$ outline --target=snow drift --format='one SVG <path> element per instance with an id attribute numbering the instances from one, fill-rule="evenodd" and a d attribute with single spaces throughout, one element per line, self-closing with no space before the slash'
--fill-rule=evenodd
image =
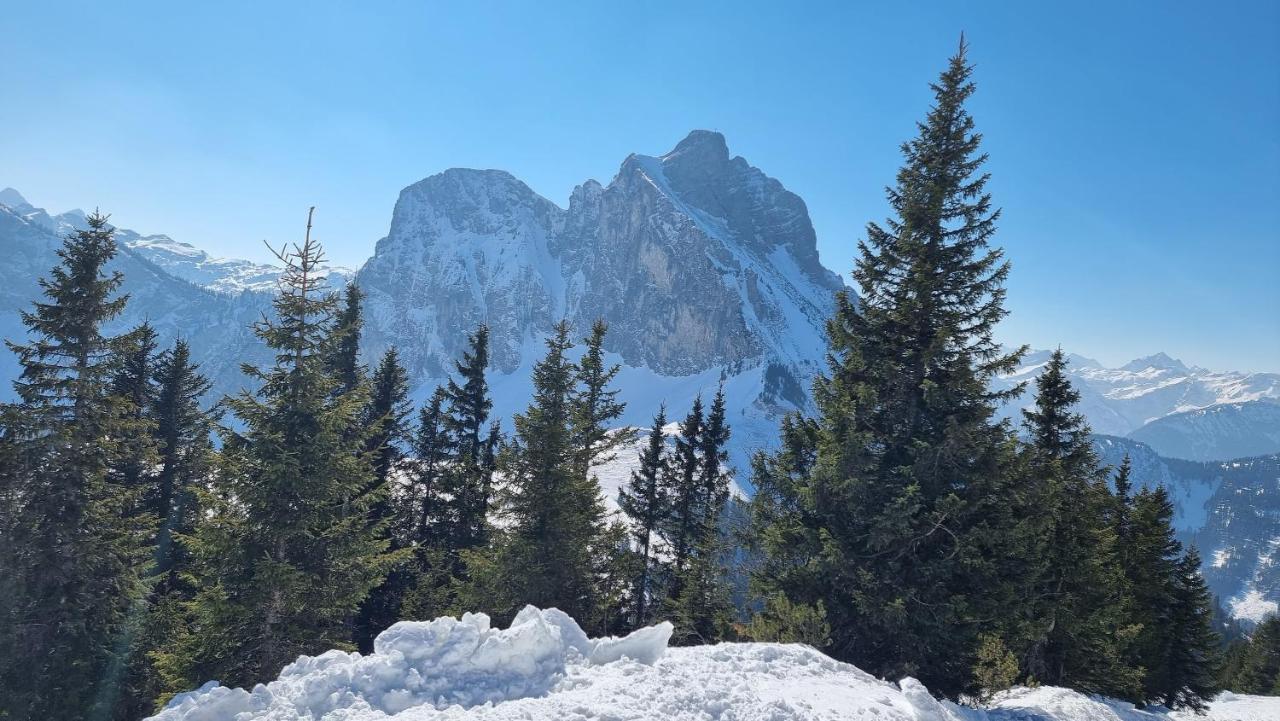
<path id="1" fill-rule="evenodd" d="M 935 700 L 922 685 L 910 678 L 893 685 L 802 645 L 749 643 L 666 649 L 673 628 L 667 623 L 639 630 L 623 638 L 589 639 L 572 618 L 559 611 L 526 607 L 507 629 L 492 629 L 485 614 L 396 624 L 378 636 L 372 655 L 333 651 L 314 657 L 302 657 L 284 669 L 278 679 L 250 690 L 225 688 L 213 683 L 176 697 L 153 721 L 428 721 L 438 719 L 510 721 L 559 721 L 563 719 L 777 721 L 864 719 L 882 721 L 1145 721 L 1199 718 L 1191 714 L 1167 715 L 1135 710 L 1129 705 L 1057 688 L 1019 689 L 1002 695 L 990 709 L 973 709 Z M 1280 720 L 1280 699 L 1224 695 L 1215 702 L 1209 718 L 1219 721 Z"/>

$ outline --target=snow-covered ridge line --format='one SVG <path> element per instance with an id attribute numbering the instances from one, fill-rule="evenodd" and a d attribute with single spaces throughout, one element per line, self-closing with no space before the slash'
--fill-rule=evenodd
<path id="1" fill-rule="evenodd" d="M 248 690 L 224 688 L 211 682 L 198 690 L 177 696 L 152 721 L 429 721 L 437 719 L 486 719 L 494 721 L 557 721 L 575 719 L 818 721 L 860 720 L 891 721 L 1149 721 L 1198 718 L 1214 721 L 1253 721 L 1280 718 L 1280 699 L 1224 694 L 1213 703 L 1208 717 L 1135 710 L 1131 705 L 1053 687 L 1013 690 L 1000 695 L 989 708 L 970 708 L 934 699 L 923 686 L 911 678 L 889 683 L 802 645 L 746 643 L 667 649 L 672 626 L 665 623 L 639 630 L 623 638 L 589 639 L 572 618 L 556 610 L 526 607 L 506 630 L 493 630 L 484 614 L 396 624 L 379 636 L 371 655 L 333 651 L 314 657 L 302 657 L 285 668 L 277 679 Z"/>
<path id="2" fill-rule="evenodd" d="M 230 294 L 245 292 L 275 292 L 282 270 L 280 266 L 241 259 L 216 257 L 192 245 L 161 234 L 144 235 L 126 228 L 116 228 L 116 241 L 175 277 L 207 289 Z M 87 227 L 85 212 L 76 209 L 55 215 L 31 204 L 14 188 L 4 188 L 0 193 L 0 203 L 28 222 L 45 229 L 60 237 Z M 353 270 L 337 266 L 323 266 L 333 284 L 339 285 L 355 275 Z"/>

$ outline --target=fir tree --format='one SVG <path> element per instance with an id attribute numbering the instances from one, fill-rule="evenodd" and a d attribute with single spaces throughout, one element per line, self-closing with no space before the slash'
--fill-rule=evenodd
<path id="1" fill-rule="evenodd" d="M 420 409 L 417 429 L 413 443 L 414 458 L 409 471 L 409 486 L 405 500 L 408 512 L 400 514 L 405 525 L 406 544 L 424 550 L 437 547 L 447 536 L 451 520 L 443 480 L 446 473 L 450 446 L 444 411 L 445 391 L 438 387 L 427 403 Z"/>
<path id="2" fill-rule="evenodd" d="M 407 435 L 405 421 L 410 412 L 408 397 L 408 378 L 405 370 L 400 364 L 397 350 L 393 347 L 385 352 L 371 378 L 369 399 L 363 411 L 362 426 L 370 431 L 363 447 L 371 457 L 374 473 L 374 483 L 378 486 L 386 486 L 393 481 L 393 472 L 401 463 L 404 457 L 403 445 Z M 374 508 L 374 517 L 379 518 L 389 518 L 387 494 Z"/>
<path id="3" fill-rule="evenodd" d="M 590 480 L 591 469 L 594 464 L 608 462 L 616 456 L 616 449 L 634 440 L 634 433 L 627 429 L 611 431 L 610 427 L 624 412 L 625 404 L 617 400 L 618 390 L 609 387 L 621 369 L 619 365 L 607 366 L 604 359 L 603 342 L 607 332 L 607 324 L 602 320 L 595 320 L 589 335 L 584 339 L 585 351 L 575 370 L 577 386 L 571 397 L 572 411 L 572 446 L 575 452 L 573 474 L 576 479 Z"/>
<path id="4" fill-rule="evenodd" d="M 1173 581 L 1171 624 L 1165 631 L 1169 639 L 1168 652 L 1163 664 L 1160 684 L 1163 688 L 1153 689 L 1156 698 L 1167 708 L 1187 708 L 1202 714 L 1207 708 L 1207 703 L 1222 690 L 1217 678 L 1219 669 L 1221 638 L 1212 626 L 1213 602 L 1200 571 L 1201 560 L 1196 548 L 1190 547 L 1177 565 Z"/>
<path id="5" fill-rule="evenodd" d="M 996 406 L 1019 391 L 991 391 L 991 380 L 1014 369 L 1022 351 L 1004 352 L 992 337 L 994 325 L 1005 316 L 1003 283 L 1009 271 L 1000 251 L 989 247 L 998 215 L 987 192 L 979 136 L 964 105 L 974 91 L 964 43 L 934 87 L 935 101 L 915 138 L 903 145 L 905 162 L 887 196 L 895 216 L 885 225 L 869 224 L 854 273 L 861 304 L 840 293 L 828 329 L 830 370 L 814 387 L 819 429 L 813 468 L 782 504 L 798 506 L 799 530 L 767 537 L 765 552 L 779 560 L 765 563 L 773 577 L 765 582 L 798 602 L 824 601 L 832 631 L 831 654 L 879 676 L 915 676 L 937 693 L 955 695 L 972 689 L 978 638 L 994 620 L 973 602 L 983 587 L 1007 585 L 990 557 L 994 532 L 984 528 L 985 545 L 976 545 L 969 533 L 982 523 L 987 507 L 1000 504 L 1010 484 L 1004 473 L 1010 447 L 1008 429 L 994 420 Z M 783 538 L 805 545 L 783 548 L 773 545 Z"/>
<path id="6" fill-rule="evenodd" d="M 705 510 L 701 502 L 704 497 L 701 474 L 703 467 L 698 454 L 702 444 L 703 427 L 705 420 L 701 396 L 696 396 L 686 417 L 680 424 L 671 461 L 666 465 L 664 482 L 666 493 L 670 500 L 670 511 L 661 530 L 671 551 L 674 579 L 668 591 L 673 598 L 679 595 L 681 579 L 697 544 L 705 517 Z"/>
<path id="7" fill-rule="evenodd" d="M 527 602 L 540 607 L 556 607 L 576 617 L 589 617 L 596 611 L 592 556 L 604 527 L 604 507 L 598 486 L 576 475 L 584 467 L 581 447 L 573 445 L 576 438 L 575 416 L 585 413 L 573 407 L 578 369 L 567 356 L 572 346 L 569 323 L 561 321 L 547 341 L 547 354 L 533 368 L 534 398 L 525 412 L 515 415 L 513 437 L 500 456 L 499 467 L 508 483 L 502 509 L 510 528 L 498 550 L 504 580 L 508 585 L 506 613 Z"/>
<path id="8" fill-rule="evenodd" d="M 650 601 L 659 597 L 656 581 L 660 575 L 657 571 L 658 530 L 669 509 L 668 489 L 662 483 L 664 471 L 667 462 L 665 438 L 663 428 L 666 423 L 664 404 L 655 416 L 644 446 L 640 452 L 638 467 L 631 472 L 628 484 L 619 492 L 618 505 L 629 520 L 632 538 L 638 550 L 637 572 L 631 589 L 632 609 L 630 620 L 633 627 L 646 626 L 652 619 L 652 607 Z"/>
<path id="9" fill-rule="evenodd" d="M 1174 508 L 1165 489 L 1159 486 L 1150 490 L 1143 490 L 1134 495 L 1131 516 L 1131 541 L 1128 554 L 1128 566 L 1125 571 L 1132 598 L 1130 609 L 1132 622 L 1140 628 L 1130 647 L 1132 662 L 1146 669 L 1138 700 L 1145 701 L 1159 699 L 1173 674 L 1168 662 L 1172 637 L 1169 632 L 1173 625 L 1173 610 L 1175 602 L 1175 580 L 1179 560 L 1182 556 L 1182 547 L 1175 537 L 1173 527 Z"/>
<path id="10" fill-rule="evenodd" d="M 208 482 L 212 470 L 213 452 L 210 436 L 214 428 L 217 416 L 201 408 L 201 401 L 212 385 L 191 361 L 189 345 L 179 338 L 172 347 L 160 355 L 155 365 L 154 378 L 157 388 L 153 414 L 157 444 L 158 465 L 156 479 L 146 500 L 150 512 L 160 519 L 154 573 L 160 577 L 158 593 L 163 594 L 178 588 L 188 560 L 185 549 L 173 539 L 193 532 L 197 513 L 196 490 Z"/>
<path id="11" fill-rule="evenodd" d="M 363 324 L 362 309 L 363 293 L 355 283 L 351 281 L 345 288 L 343 306 L 331 328 L 329 342 L 332 346 L 327 355 L 327 361 L 331 373 L 338 382 L 333 391 L 337 394 L 344 394 L 353 391 L 363 379 L 363 371 L 359 363 L 359 344 Z"/>
<path id="12" fill-rule="evenodd" d="M 1075 408 L 1081 398 L 1066 376 L 1066 358 L 1060 349 L 1052 354 L 1043 372 L 1037 377 L 1035 407 L 1023 411 L 1029 443 L 1031 482 L 1036 491 L 1033 507 L 1044 523 L 1036 529 L 1044 533 L 1037 549 L 1045 561 L 1033 589 L 1035 630 L 1024 666 L 1028 675 L 1042 683 L 1133 698 L 1141 671 L 1124 663 L 1123 646 L 1126 598 L 1123 571 L 1117 554 L 1115 529 L 1108 524 L 1107 512 L 1113 504 L 1091 442 L 1089 428 Z"/>
<path id="13" fill-rule="evenodd" d="M 248 686 L 277 674 L 282 666 L 302 654 L 316 654 L 332 648 L 349 648 L 350 625 L 356 609 L 394 561 L 381 530 L 369 520 L 369 511 L 382 489 L 375 488 L 368 454 L 352 452 L 351 442 L 364 443 L 365 431 L 359 427 L 367 396 L 361 387 L 342 394 L 342 380 L 329 363 L 337 296 L 325 291 L 318 269 L 322 259 L 319 246 L 310 236 L 310 216 L 304 242 L 278 254 L 285 267 L 281 292 L 274 301 L 276 319 L 260 322 L 256 334 L 276 353 L 274 366 L 263 369 L 245 366 L 246 373 L 261 384 L 257 393 L 244 392 L 226 402 L 243 425 L 243 431 L 226 431 L 220 466 L 208 491 L 201 494 L 202 513 L 195 533 L 182 539 L 191 551 L 198 592 L 188 607 L 192 627 L 163 655 L 162 663 L 175 687 L 190 687 L 212 677 L 230 686 Z"/>
<path id="14" fill-rule="evenodd" d="M 111 385 L 111 393 L 121 401 L 122 419 L 129 424 L 129 429 L 122 440 L 125 446 L 124 453 L 115 471 L 118 475 L 118 482 L 128 487 L 145 490 L 151 484 L 148 475 L 154 463 L 155 446 L 153 437 L 156 429 L 151 414 L 156 392 L 153 375 L 156 359 L 157 337 L 155 329 L 146 321 L 132 331 L 116 340 L 118 350 Z"/>
<path id="15" fill-rule="evenodd" d="M 1257 624 L 1244 647 L 1237 674 L 1228 683 L 1229 690 L 1241 693 L 1267 695 L 1280 695 L 1280 615 L 1272 614 Z"/>
<path id="16" fill-rule="evenodd" d="M 121 468 L 137 426 L 129 422 L 129 404 L 111 392 L 114 353 L 119 344 L 102 334 L 101 327 L 124 309 L 126 296 L 115 296 L 122 278 L 104 269 L 117 250 L 107 217 L 94 213 L 87 218 L 88 227 L 69 236 L 57 252 L 60 262 L 39 284 L 46 299 L 21 315 L 31 341 L 7 344 L 17 355 L 22 371 L 14 386 L 20 400 L 3 411 L 3 494 L 6 506 L 0 517 L 0 656 L 0 717 L 18 720 L 108 718 L 117 710 L 132 637 L 141 616 L 146 589 L 142 578 L 151 523 L 135 514 L 140 489 L 123 486 L 112 469 Z"/>
<path id="17" fill-rule="evenodd" d="M 444 389 L 447 411 L 444 417 L 445 427 L 452 441 L 450 483 L 455 526 L 452 531 L 449 555 L 456 560 L 458 551 L 482 544 L 486 537 L 493 468 L 486 460 L 488 438 L 484 430 L 492 405 L 486 378 L 488 362 L 488 328 L 482 325 L 469 339 L 470 348 L 454 367 L 462 383 L 451 378 Z"/>
<path id="18" fill-rule="evenodd" d="M 146 618 L 135 641 L 126 683 L 128 695 L 116 718 L 135 719 L 151 714 L 158 699 L 164 699 L 165 679 L 153 655 L 164 652 L 165 644 L 181 633 L 184 620 L 182 605 L 192 599 L 195 590 L 188 581 L 190 556 L 176 539 L 193 531 L 198 515 L 195 491 L 208 483 L 213 463 L 212 432 L 217 416 L 201 408 L 201 399 L 211 386 L 191 360 L 187 343 L 180 340 L 156 358 L 153 371 L 155 394 L 151 412 L 157 452 L 154 481 L 148 484 L 143 506 L 159 521 L 150 575 L 154 580 Z"/>

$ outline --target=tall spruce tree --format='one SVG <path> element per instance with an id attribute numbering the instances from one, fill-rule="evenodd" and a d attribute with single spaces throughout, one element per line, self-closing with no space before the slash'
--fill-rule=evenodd
<path id="1" fill-rule="evenodd" d="M 485 427 L 492 405 L 485 373 L 489 362 L 488 345 L 489 330 L 483 325 L 468 338 L 470 347 L 455 365 L 455 370 L 461 381 L 450 378 L 445 388 L 446 410 L 444 424 L 452 442 L 449 479 L 454 524 L 449 552 L 451 559 L 456 563 L 459 551 L 478 546 L 486 540 L 493 468 L 486 460 L 488 438 Z"/>
<path id="2" fill-rule="evenodd" d="M 1032 585 L 1033 612 L 1030 645 L 1023 662 L 1024 672 L 1038 682 L 1133 698 L 1142 672 L 1124 662 L 1127 589 L 1118 553 L 1116 533 L 1108 514 L 1114 503 L 1090 439 L 1090 429 L 1076 409 L 1080 396 L 1067 378 L 1065 354 L 1059 349 L 1052 354 L 1043 372 L 1036 379 L 1035 407 L 1023 411 L 1029 442 L 1029 479 L 1034 495 L 1033 511 L 1044 521 L 1035 527 L 1042 534 L 1036 551 L 1043 556 L 1038 578 Z"/>
<path id="3" fill-rule="evenodd" d="M 572 394 L 572 445 L 575 453 L 573 475 L 577 478 L 596 486 L 595 480 L 591 478 L 591 469 L 593 465 L 610 461 L 616 456 L 617 449 L 633 441 L 635 436 L 631 428 L 611 430 L 611 426 L 624 412 L 626 404 L 617 400 L 619 390 L 610 387 L 620 370 L 620 365 L 606 365 L 603 346 L 608 326 L 603 320 L 596 319 L 592 325 L 590 333 L 584 340 L 584 352 L 575 369 L 577 387 Z"/>
<path id="4" fill-rule="evenodd" d="M 343 306 L 331 328 L 329 342 L 332 346 L 325 355 L 331 373 L 337 381 L 334 392 L 338 394 L 350 393 L 363 381 L 363 371 L 359 362 L 359 344 L 363 324 L 362 305 L 364 294 L 354 282 L 349 282 L 344 291 Z"/>
<path id="5" fill-rule="evenodd" d="M 1140 628 L 1130 645 L 1129 655 L 1133 663 L 1146 669 L 1137 701 L 1149 701 L 1158 699 L 1166 687 L 1171 670 L 1167 665 L 1171 637 L 1168 630 L 1173 626 L 1174 586 L 1178 562 L 1182 555 L 1182 547 L 1175 537 L 1173 526 L 1174 508 L 1166 490 L 1161 485 L 1151 489 L 1143 489 L 1133 496 L 1131 515 L 1131 539 L 1127 556 L 1126 579 L 1131 592 L 1130 612 L 1132 623 Z"/>
<path id="6" fill-rule="evenodd" d="M 649 624 L 653 617 L 652 600 L 660 599 L 658 583 L 662 575 L 656 565 L 660 563 L 658 554 L 659 530 L 669 508 L 668 490 L 662 482 L 667 459 L 664 431 L 666 420 L 664 403 L 655 416 L 645 443 L 638 456 L 638 465 L 631 473 L 627 485 L 619 491 L 618 505 L 629 521 L 631 535 L 638 552 L 638 561 L 631 591 L 632 606 L 630 616 L 631 625 L 638 628 Z"/>
<path id="7" fill-rule="evenodd" d="M 526 411 L 514 416 L 514 435 L 499 457 L 499 468 L 507 483 L 501 508 L 509 527 L 498 548 L 498 567 L 508 588 L 506 614 L 520 604 L 529 603 L 542 607 L 556 607 L 576 617 L 594 617 L 596 608 L 592 558 L 604 529 L 605 510 L 598 486 L 579 475 L 583 470 L 583 449 L 574 442 L 584 437 L 575 419 L 588 414 L 574 405 L 580 368 L 569 359 L 571 325 L 562 320 L 547 341 L 547 353 L 533 368 L 533 399 Z"/>
<path id="8" fill-rule="evenodd" d="M 114 471 L 118 476 L 118 481 L 127 487 L 138 488 L 145 493 L 152 482 L 149 476 L 155 460 L 154 434 L 156 430 L 152 413 L 156 393 L 154 367 L 156 362 L 157 334 L 147 321 L 116 340 L 118 349 L 110 390 L 122 403 L 121 411 L 130 428 L 122 440 L 125 447 L 121 458 Z"/>
<path id="9" fill-rule="evenodd" d="M 146 619 L 135 639 L 126 681 L 127 695 L 117 709 L 116 718 L 132 720 L 153 713 L 157 700 L 164 698 L 165 678 L 152 654 L 163 653 L 166 644 L 181 632 L 184 623 L 183 604 L 191 600 L 195 590 L 187 580 L 190 558 L 184 546 L 175 539 L 193 532 L 198 516 L 195 491 L 208 483 L 213 464 L 212 434 L 217 413 L 203 410 L 200 402 L 211 386 L 191 360 L 188 346 L 182 339 L 156 357 L 153 372 L 155 395 L 151 409 L 156 455 L 153 481 L 147 484 L 143 505 L 159 521 L 149 575 L 153 580 Z"/>
<path id="10" fill-rule="evenodd" d="M 701 395 L 695 397 L 689 412 L 679 425 L 671 460 L 664 469 L 664 484 L 666 493 L 670 500 L 670 511 L 664 520 L 661 530 L 671 552 L 673 578 L 668 587 L 669 597 L 679 597 L 684 576 L 699 539 L 705 516 L 701 473 L 703 468 L 699 454 L 701 448 L 705 417 Z"/>
<path id="11" fill-rule="evenodd" d="M 157 387 L 153 415 L 157 445 L 158 462 L 155 481 L 146 500 L 149 510 L 160 520 L 156 543 L 154 574 L 160 576 L 157 592 L 163 594 L 184 584 L 179 574 L 187 567 L 187 551 L 174 539 L 194 531 L 197 509 L 196 490 L 209 482 L 213 463 L 212 434 L 217 415 L 202 408 L 202 399 L 211 387 L 210 381 L 199 372 L 199 365 L 191 361 L 189 345 L 180 339 L 156 360 L 154 378 Z"/>
<path id="12" fill-rule="evenodd" d="M 993 209 L 974 123 L 964 107 L 974 88 L 964 42 L 933 88 L 935 101 L 916 137 L 902 146 L 905 161 L 887 195 L 895 216 L 883 226 L 871 222 L 853 274 L 860 292 L 860 305 L 845 293 L 837 296 L 835 315 L 828 324 L 829 371 L 815 386 L 819 430 L 814 468 L 794 489 L 804 528 L 785 537 L 803 545 L 779 549 L 770 540 L 765 549 L 789 562 L 765 565 L 780 575 L 765 582 L 797 601 L 823 601 L 831 627 L 831 653 L 879 676 L 914 675 L 937 693 L 953 695 L 974 689 L 972 673 L 979 637 L 991 622 L 973 603 L 983 587 L 1007 582 L 989 573 L 988 554 L 970 558 L 968 533 L 985 515 L 973 512 L 1003 499 L 1009 430 L 994 420 L 996 406 L 1018 391 L 991 391 L 994 376 L 1014 369 L 1022 351 L 1004 352 L 991 336 L 995 325 L 1005 315 L 1003 283 L 1009 271 L 1000 251 L 989 246 L 999 213 Z"/>
<path id="13" fill-rule="evenodd" d="M 1160 703 L 1169 708 L 1187 708 L 1202 714 L 1208 708 L 1208 702 L 1222 690 L 1218 677 L 1222 640 L 1213 627 L 1213 601 L 1201 573 L 1201 559 L 1195 547 L 1191 547 L 1178 562 L 1173 579 L 1171 624 L 1165 631 L 1170 639 L 1159 689 L 1153 689 Z"/>
<path id="14" fill-rule="evenodd" d="M 1238 670 L 1235 675 L 1227 680 L 1228 689 L 1240 693 L 1267 695 L 1280 695 L 1280 616 L 1274 613 L 1261 620 L 1253 630 L 1243 648 Z"/>
<path id="15" fill-rule="evenodd" d="M 379 528 L 393 551 L 407 547 L 403 540 L 403 534 L 396 532 L 395 475 L 404 463 L 405 420 L 409 412 L 407 374 L 399 364 L 397 350 L 393 346 L 384 353 L 370 380 L 370 396 L 362 413 L 361 425 L 368 433 L 364 443 L 364 451 L 369 457 L 373 472 L 372 487 L 383 490 L 370 508 L 370 522 Z M 371 653 L 376 635 L 399 619 L 403 596 L 415 578 L 408 558 L 388 571 L 387 577 L 364 599 L 356 618 L 352 637 L 361 653 Z"/>
<path id="16" fill-rule="evenodd" d="M 202 515 L 194 534 L 183 539 L 193 555 L 193 575 L 200 587 L 189 607 L 191 628 L 167 653 L 163 662 L 175 687 L 189 687 L 212 677 L 232 686 L 248 686 L 272 676 L 296 656 L 349 647 L 351 620 L 362 599 L 381 581 L 393 559 L 381 530 L 369 520 L 369 510 L 383 490 L 374 487 L 369 454 L 352 452 L 351 442 L 363 443 L 366 433 L 359 425 L 367 398 L 362 386 L 341 394 L 343 380 L 333 368 L 330 351 L 337 296 L 326 291 L 318 269 L 323 255 L 312 235 L 309 215 L 305 241 L 277 254 L 285 265 L 281 292 L 273 302 L 276 318 L 259 323 L 256 334 L 277 354 L 271 368 L 244 367 L 247 374 L 262 384 L 256 393 L 245 392 L 226 401 L 244 427 L 241 431 L 226 431 L 219 470 L 209 490 L 201 495 Z"/>
<path id="17" fill-rule="evenodd" d="M 0 717 L 16 720 L 111 718 L 121 700 L 125 667 L 147 589 L 142 579 L 151 528 L 145 517 L 135 516 L 140 489 L 124 486 L 112 469 L 121 468 L 138 427 L 130 423 L 131 407 L 110 388 L 118 343 L 102 334 L 102 325 L 122 312 L 127 297 L 116 295 L 122 277 L 104 269 L 117 250 L 107 217 L 95 212 L 87 218 L 87 227 L 68 236 L 58 251 L 59 263 L 39 284 L 46 299 L 21 315 L 31 340 L 25 343 L 7 342 L 22 368 L 15 387 L 19 400 L 4 410 L 4 509 L 0 516 L 0 648 Z"/>

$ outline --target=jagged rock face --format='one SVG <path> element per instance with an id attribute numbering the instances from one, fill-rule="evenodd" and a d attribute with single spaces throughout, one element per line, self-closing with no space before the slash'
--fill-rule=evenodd
<path id="1" fill-rule="evenodd" d="M 740 158 L 731 158 L 721 135 L 697 130 L 664 157 L 630 155 L 607 187 L 589 180 L 575 189 L 563 210 L 504 172 L 453 169 L 406 188 L 397 203 L 390 230 L 357 278 L 369 297 L 370 349 L 397 344 L 415 377 L 440 377 L 465 346 L 465 331 L 487 322 L 494 345 L 493 364 L 498 371 L 511 373 L 542 351 L 535 343 L 563 316 L 581 330 L 598 317 L 611 324 L 606 347 L 628 365 L 645 368 L 664 376 L 687 376 L 720 367 L 725 375 L 768 364 L 779 388 L 806 387 L 822 356 L 822 326 L 841 281 L 818 262 L 815 235 L 802 200 Z M 798 408 L 804 404 L 804 394 L 789 392 L 775 400 Z"/>

